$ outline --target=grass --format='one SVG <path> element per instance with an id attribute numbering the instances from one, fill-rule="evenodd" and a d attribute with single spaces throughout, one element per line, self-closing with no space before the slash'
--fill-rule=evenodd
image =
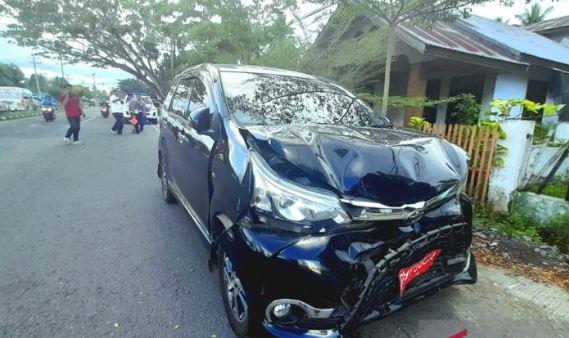
<path id="1" fill-rule="evenodd" d="M 0 121 L 11 120 L 15 119 L 28 117 L 41 115 L 41 112 L 30 110 L 28 111 L 10 111 L 0 112 Z"/>

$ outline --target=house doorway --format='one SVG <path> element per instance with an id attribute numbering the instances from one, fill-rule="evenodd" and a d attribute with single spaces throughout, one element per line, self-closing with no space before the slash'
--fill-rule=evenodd
<path id="1" fill-rule="evenodd" d="M 480 103 L 483 95 L 483 88 L 485 79 L 484 75 L 474 75 L 472 76 L 460 76 L 451 78 L 449 93 L 449 97 L 456 96 L 462 94 L 471 94 L 475 96 L 477 102 Z M 460 122 L 457 102 L 449 102 L 445 122 L 447 124 L 456 124 Z"/>
<path id="2" fill-rule="evenodd" d="M 427 99 L 432 100 L 436 100 L 440 99 L 440 90 L 442 81 L 439 77 L 434 79 L 428 79 L 426 87 L 426 93 L 425 95 Z M 437 105 L 432 107 L 425 107 L 423 113 L 423 118 L 430 123 L 433 124 L 436 122 L 437 112 Z"/>

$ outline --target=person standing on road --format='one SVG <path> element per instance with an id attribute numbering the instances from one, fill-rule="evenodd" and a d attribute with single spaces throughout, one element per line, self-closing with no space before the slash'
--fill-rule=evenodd
<path id="1" fill-rule="evenodd" d="M 123 101 L 118 97 L 113 94 L 110 98 L 111 102 L 111 111 L 115 119 L 115 122 L 111 130 L 119 135 L 123 135 L 122 134 L 124 123 L 124 108 Z"/>
<path id="2" fill-rule="evenodd" d="M 140 96 L 141 95 L 137 95 L 132 97 L 128 103 L 130 113 L 135 115 L 138 122 L 134 126 L 134 132 L 137 134 L 143 132 L 144 126 L 144 110 L 145 108 Z"/>
<path id="3" fill-rule="evenodd" d="M 81 116 L 86 117 L 80 105 L 79 98 L 68 89 L 67 92 L 62 95 L 59 100 L 63 104 L 65 111 L 66 116 L 70 125 L 64 138 L 66 143 L 71 143 L 70 137 L 73 135 L 73 144 L 80 145 L 79 137 L 80 125 Z M 69 88 L 70 86 L 66 87 Z"/>

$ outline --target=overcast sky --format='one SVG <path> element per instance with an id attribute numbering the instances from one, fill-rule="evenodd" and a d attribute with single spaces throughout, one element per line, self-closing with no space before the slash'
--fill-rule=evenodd
<path id="1" fill-rule="evenodd" d="M 95 80 L 97 87 L 102 88 L 109 89 L 115 86 L 118 80 L 131 77 L 129 74 L 119 70 L 94 68 L 84 64 L 64 64 L 64 70 L 66 78 L 73 84 L 82 84 L 91 86 L 93 82 L 92 74 L 95 74 Z M 32 49 L 11 44 L 6 39 L 0 38 L 0 62 L 7 63 L 13 63 L 22 69 L 26 76 L 33 74 L 33 66 L 31 58 Z M 524 0 L 516 0 L 516 3 L 511 7 L 507 7 L 500 4 L 498 0 L 482 6 L 478 6 L 474 8 L 473 13 L 482 16 L 493 19 L 499 16 L 509 20 L 510 24 L 517 23 L 516 14 L 522 13 L 526 5 Z M 39 59 L 37 66 L 38 73 L 49 77 L 60 76 L 61 72 L 59 62 L 47 59 Z M 549 0 L 538 1 L 539 1 L 544 9 L 549 6 L 554 6 L 555 10 L 548 16 L 548 19 L 569 15 L 569 1 L 563 0 L 556 2 Z M 316 31 L 319 23 L 311 23 L 311 19 L 306 19 L 310 30 Z M 0 18 L 0 30 L 5 29 L 7 18 Z M 301 8 L 301 12 L 307 13 L 315 8 L 312 6 L 305 6 Z"/>

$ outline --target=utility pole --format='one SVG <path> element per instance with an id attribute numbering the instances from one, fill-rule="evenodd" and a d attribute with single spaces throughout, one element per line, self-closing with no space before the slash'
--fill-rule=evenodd
<path id="1" fill-rule="evenodd" d="M 32 58 L 34 69 L 35 80 L 38 93 L 39 97 L 42 97 L 42 94 L 40 89 L 38 77 L 36 63 L 35 56 L 36 55 L 32 54 Z"/>
<path id="2" fill-rule="evenodd" d="M 92 73 L 93 81 L 93 98 L 96 99 L 98 98 L 98 96 L 96 92 L 95 75 L 96 74 Z"/>
<path id="3" fill-rule="evenodd" d="M 175 45 L 173 41 L 172 42 L 172 46 L 170 62 L 170 72 L 173 76 L 174 72 L 174 67 L 175 49 Z"/>
<path id="4" fill-rule="evenodd" d="M 63 85 L 63 82 L 65 79 L 63 65 L 63 57 L 61 52 L 60 55 L 60 59 L 61 73 L 62 81 L 61 85 Z"/>

